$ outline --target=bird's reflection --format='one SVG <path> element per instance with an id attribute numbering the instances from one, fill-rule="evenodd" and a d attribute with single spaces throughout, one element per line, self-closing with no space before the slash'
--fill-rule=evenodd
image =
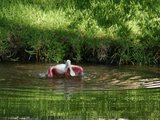
<path id="1" fill-rule="evenodd" d="M 66 78 L 62 77 L 57 77 L 53 79 L 49 79 L 48 82 L 48 87 L 55 92 L 55 90 L 58 94 L 59 92 L 63 93 L 66 100 L 70 99 L 70 95 L 74 94 L 75 93 L 79 92 L 83 90 L 83 83 L 84 85 L 83 78 L 81 77 L 66 77 L 68 78 L 64 77 Z"/>

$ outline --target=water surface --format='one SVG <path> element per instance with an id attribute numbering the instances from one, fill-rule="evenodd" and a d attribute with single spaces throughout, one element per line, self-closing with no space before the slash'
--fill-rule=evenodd
<path id="1" fill-rule="evenodd" d="M 108 120 L 115 120 L 119 119 L 128 120 L 155 120 L 160 118 L 160 91 L 159 87 L 160 75 L 160 68 L 157 66 L 114 66 L 92 65 L 83 65 L 85 73 L 83 79 L 77 78 L 57 78 L 55 79 L 39 78 L 38 74 L 46 72 L 50 65 L 51 64 L 0 64 L 0 119 L 5 120 L 11 119 L 40 120 Z"/>

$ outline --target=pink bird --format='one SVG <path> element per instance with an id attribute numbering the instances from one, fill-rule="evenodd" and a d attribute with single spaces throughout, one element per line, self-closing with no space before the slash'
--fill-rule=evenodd
<path id="1" fill-rule="evenodd" d="M 83 74 L 83 68 L 81 66 L 75 65 L 71 65 L 71 61 L 69 60 L 67 60 L 65 64 L 60 64 L 50 67 L 47 74 L 48 77 L 51 78 L 55 76 L 74 76 L 72 77 L 77 76 L 82 76 Z"/>

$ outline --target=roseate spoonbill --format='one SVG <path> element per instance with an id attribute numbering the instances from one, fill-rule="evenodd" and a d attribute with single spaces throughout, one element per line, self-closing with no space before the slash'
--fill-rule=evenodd
<path id="1" fill-rule="evenodd" d="M 72 77 L 77 76 L 82 76 L 83 74 L 83 68 L 81 66 L 75 65 L 71 65 L 71 61 L 69 60 L 67 60 L 65 64 L 58 64 L 49 68 L 48 71 L 47 75 L 50 79 L 51 78 L 55 76 L 74 76 Z"/>

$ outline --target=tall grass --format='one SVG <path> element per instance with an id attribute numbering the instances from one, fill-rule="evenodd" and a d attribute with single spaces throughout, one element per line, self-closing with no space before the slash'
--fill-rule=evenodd
<path id="1" fill-rule="evenodd" d="M 28 60 L 46 62 L 59 62 L 68 58 L 77 61 L 86 61 L 99 62 L 111 64 L 156 64 L 160 63 L 160 20 L 159 16 L 160 12 L 160 2 L 157 0 L 143 0 L 145 1 L 137 0 L 131 0 L 127 1 L 123 0 L 80 0 L 82 1 L 76 0 L 22 0 L 0 0 L 1 4 L 0 5 L 0 51 L 1 60 L 13 60 L 26 61 Z M 16 44 L 13 48 L 12 44 Z"/>

